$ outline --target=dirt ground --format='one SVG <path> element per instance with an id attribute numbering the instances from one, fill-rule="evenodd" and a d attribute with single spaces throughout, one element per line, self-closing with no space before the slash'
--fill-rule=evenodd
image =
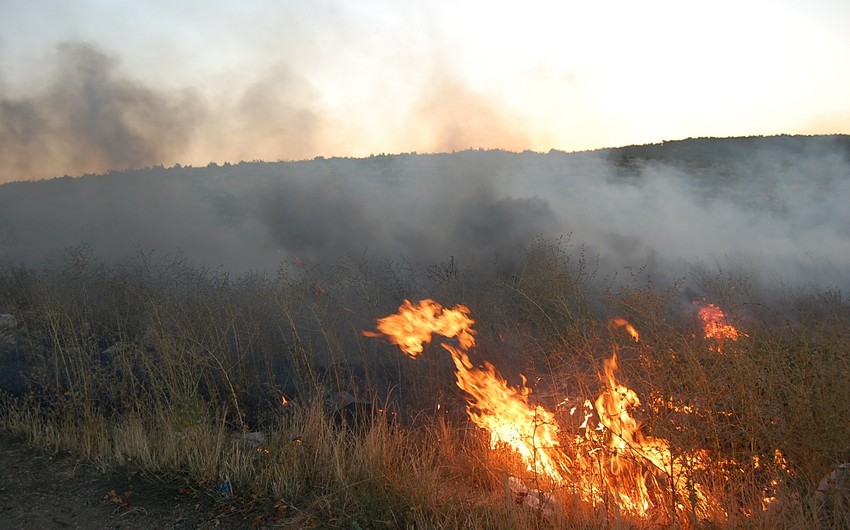
<path id="1" fill-rule="evenodd" d="M 53 529 L 150 529 L 263 528 L 278 527 L 275 518 L 281 515 L 281 507 L 269 506 L 236 498 L 224 498 L 216 494 L 214 489 L 155 479 L 140 473 L 126 470 L 103 472 L 85 460 L 68 453 L 55 453 L 29 448 L 5 435 L 0 435 L 0 529 L 32 530 Z"/>

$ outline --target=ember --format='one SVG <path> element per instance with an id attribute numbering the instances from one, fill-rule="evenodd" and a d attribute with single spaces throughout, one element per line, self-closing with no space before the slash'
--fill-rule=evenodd
<path id="1" fill-rule="evenodd" d="M 695 301 L 694 304 L 699 306 L 698 313 L 699 318 L 703 325 L 704 333 L 704 338 L 716 341 L 717 345 L 710 348 L 719 352 L 721 351 L 721 343 L 726 340 L 737 341 L 740 336 L 748 336 L 745 334 L 741 333 L 733 326 L 726 321 L 726 315 L 720 308 L 713 304 L 706 302 L 701 302 Z"/>

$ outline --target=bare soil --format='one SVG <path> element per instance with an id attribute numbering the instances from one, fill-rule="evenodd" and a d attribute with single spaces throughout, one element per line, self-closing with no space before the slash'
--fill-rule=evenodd
<path id="1" fill-rule="evenodd" d="M 280 506 L 275 507 L 266 502 L 221 496 L 212 485 L 191 484 L 149 476 L 132 469 L 100 470 L 90 462 L 67 452 L 52 452 L 30 448 L 6 435 L 0 434 L 0 529 L 32 530 L 55 529 L 110 529 L 139 530 L 144 529 L 269 528 L 282 515 Z"/>

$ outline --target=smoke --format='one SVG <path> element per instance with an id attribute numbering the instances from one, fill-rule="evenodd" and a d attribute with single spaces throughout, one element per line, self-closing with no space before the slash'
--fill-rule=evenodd
<path id="1" fill-rule="evenodd" d="M 203 93 L 189 88 L 179 90 L 159 89 L 146 80 L 133 80 L 122 73 L 119 61 L 90 43 L 70 42 L 58 46 L 52 60 L 44 66 L 47 81 L 25 95 L 10 96 L 0 90 L 0 182 L 46 178 L 62 175 L 76 175 L 184 163 L 188 160 L 201 160 L 205 164 L 211 160 L 301 159 L 315 156 L 327 129 L 325 113 L 318 93 L 303 76 L 285 65 L 279 65 L 248 79 L 234 79 L 224 92 Z"/>
<path id="2" fill-rule="evenodd" d="M 708 154 L 716 145 L 717 153 L 704 165 L 674 159 L 644 162 L 636 178 L 583 182 L 584 198 L 577 203 L 596 210 L 593 226 L 581 229 L 587 240 L 596 242 L 602 254 L 609 256 L 613 263 L 645 264 L 652 273 L 683 274 L 695 265 L 718 269 L 739 269 L 774 284 L 839 286 L 846 291 L 850 248 L 848 239 L 850 218 L 842 199 L 850 190 L 850 169 L 847 139 L 780 138 L 770 140 L 719 140 L 705 144 Z M 729 147 L 739 153 L 723 153 Z"/>
<path id="3" fill-rule="evenodd" d="M 342 256 L 366 255 L 377 260 L 407 259 L 426 265 L 456 255 L 472 268 L 482 268 L 495 261 L 513 262 L 519 258 L 523 248 L 537 235 L 557 233 L 558 219 L 546 202 L 536 197 L 515 197 L 503 195 L 498 188 L 499 172 L 490 166 L 514 155 L 503 153 L 467 153 L 453 155 L 374 157 L 369 159 L 318 161 L 301 165 L 302 172 L 267 181 L 259 193 L 257 220 L 267 229 L 272 245 L 285 255 L 316 263 L 330 263 Z"/>
<path id="4" fill-rule="evenodd" d="M 258 221 L 266 226 L 275 246 L 286 250 L 287 254 L 315 263 L 320 263 L 334 255 L 360 254 L 378 231 L 380 221 L 370 216 L 364 202 L 351 200 L 353 191 L 329 184 L 312 184 L 300 181 L 289 181 L 269 188 L 259 199 Z"/>
<path id="5" fill-rule="evenodd" d="M 58 46 L 52 80 L 34 94 L 26 97 L 14 98 L 0 95 L 0 181 L 6 180 L 143 167 L 176 159 L 188 147 L 195 125 L 204 115 L 203 107 L 191 93 L 164 95 L 117 75 L 115 60 L 88 44 L 69 43 Z"/>
<path id="6" fill-rule="evenodd" d="M 193 259 L 234 271 L 273 270 L 281 260 L 295 259 L 326 265 L 344 256 L 364 256 L 378 260 L 405 259 L 428 266 L 451 258 L 473 270 L 509 269 L 521 260 L 536 237 L 554 240 L 565 235 L 599 260 L 601 274 L 616 278 L 638 270 L 657 278 L 674 279 L 697 268 L 749 270 L 774 283 L 834 285 L 848 291 L 850 252 L 850 170 L 848 137 L 785 137 L 671 142 L 661 145 L 572 154 L 469 150 L 443 155 L 408 155 L 321 159 L 300 163 L 214 165 L 202 169 L 150 167 L 179 159 L 185 152 L 217 151 L 216 159 L 306 157 L 333 138 L 340 124 L 307 76 L 283 63 L 239 82 L 231 92 L 219 94 L 156 90 L 121 74 L 118 61 L 87 43 L 61 44 L 44 86 L 24 96 L 0 96 L 0 180 L 111 171 L 112 175 L 0 186 L 0 258 L 34 264 L 58 254 L 64 246 L 87 243 L 103 258 L 118 259 L 140 249 L 184 253 Z M 415 104 L 406 111 L 405 141 L 444 151 L 483 146 L 523 146 L 522 122 L 492 98 L 480 94 L 449 74 L 436 73 L 413 91 Z M 353 129 L 342 132 L 335 142 L 344 142 Z"/>
<path id="7" fill-rule="evenodd" d="M 599 264 L 599 275 L 627 280 L 634 271 L 665 282 L 684 276 L 706 276 L 715 272 L 738 277 L 756 277 L 767 284 L 850 288 L 850 216 L 844 200 L 850 195 L 850 148 L 846 137 L 693 140 L 646 147 L 629 155 L 629 149 L 577 154 L 488 151 L 464 151 L 452 154 L 379 156 L 362 159 L 323 159 L 294 163 L 249 163 L 201 168 L 151 169 L 80 178 L 3 185 L 0 192 L 0 258 L 36 264 L 71 244 L 88 243 L 97 254 L 115 260 L 139 248 L 166 253 L 179 250 L 193 260 L 239 273 L 250 270 L 273 271 L 282 262 L 296 259 L 314 265 L 331 265 L 344 256 L 374 260 L 405 260 L 425 267 L 451 259 L 461 268 L 486 273 L 509 270 L 522 260 L 538 236 L 552 241 L 564 235 Z"/>
<path id="8" fill-rule="evenodd" d="M 215 159 L 223 155 L 232 160 L 277 159 L 283 156 L 289 159 L 305 159 L 315 155 L 325 134 L 327 120 L 320 101 L 320 96 L 310 83 L 295 71 L 282 64 L 266 72 L 257 80 L 251 83 L 242 91 L 236 90 L 236 100 L 231 109 L 227 100 L 229 95 L 224 95 L 223 109 L 214 117 L 214 122 L 199 133 L 201 143 L 216 145 L 215 153 L 207 159 Z"/>
<path id="9" fill-rule="evenodd" d="M 196 88 L 174 88 L 169 79 L 133 78 L 127 75 L 120 59 L 91 43 L 72 41 L 59 45 L 50 57 L 37 66 L 40 81 L 14 93 L 0 83 L 0 182 L 135 169 L 159 165 L 220 163 L 248 160 L 305 160 L 320 154 L 341 155 L 410 150 L 440 152 L 479 148 L 526 149 L 531 143 L 521 117 L 496 96 L 473 89 L 442 60 L 426 68 L 427 74 L 404 76 L 402 83 L 388 83 L 380 76 L 342 98 L 321 89 L 321 82 L 308 64 L 298 67 L 285 61 L 239 70 L 239 75 L 217 74 Z M 376 107 L 371 99 L 375 91 L 386 92 L 385 101 Z"/>
<path id="10" fill-rule="evenodd" d="M 451 75 L 441 70 L 433 75 L 424 85 L 413 109 L 411 119 L 411 143 L 424 145 L 423 150 L 434 152 L 456 151 L 472 148 L 499 148 L 513 150 L 520 150 L 529 144 L 529 139 L 520 131 L 524 130 L 517 117 L 508 113 L 500 102 L 476 92 Z"/>

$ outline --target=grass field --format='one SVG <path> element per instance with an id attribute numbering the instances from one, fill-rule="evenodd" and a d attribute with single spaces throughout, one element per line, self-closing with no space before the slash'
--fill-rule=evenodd
<path id="1" fill-rule="evenodd" d="M 105 467 L 133 465 L 152 475 L 175 477 L 231 495 L 258 496 L 282 506 L 276 524 L 289 527 L 398 528 L 639 528 L 650 527 L 845 528 L 850 522 L 843 463 L 850 461 L 850 422 L 845 421 L 850 394 L 850 307 L 835 288 L 763 285 L 756 271 L 694 266 L 686 277 L 664 286 L 638 273 L 616 280 L 599 276 L 592 260 L 564 241 L 535 241 L 515 268 L 484 273 L 467 270 L 452 260 L 430 266 L 350 259 L 320 267 L 282 266 L 276 275 L 233 276 L 174 257 L 157 258 L 142 254 L 117 265 L 105 265 L 83 247 L 69 249 L 63 259 L 38 268 L 0 267 L 0 313 L 12 315 L 18 325 L 2 339 L 3 394 L 0 403 L 0 428 L 37 446 L 70 449 Z M 447 309 L 463 304 L 474 323 L 476 345 L 467 352 L 474 371 L 489 362 L 508 388 L 528 388 L 524 403 L 558 425 L 561 479 L 546 476 L 473 423 L 466 412 L 470 393 L 457 385 L 457 365 L 440 343 L 457 346 L 457 338 L 436 338 L 413 360 L 384 337 L 364 336 L 383 317 L 396 313 L 404 300 L 433 299 Z M 710 302 L 739 333 L 735 339 L 707 338 L 698 310 Z M 626 435 L 606 422 L 625 410 L 637 425 Z M 641 334 L 636 343 L 616 317 L 625 320 Z M 546 449 L 532 440 L 532 463 Z M 818 494 L 819 483 L 832 474 L 831 487 Z M 620 407 L 607 419 L 598 412 L 606 406 Z M 641 501 L 637 481 L 647 490 Z M 607 395 L 608 405 L 592 405 Z"/>

